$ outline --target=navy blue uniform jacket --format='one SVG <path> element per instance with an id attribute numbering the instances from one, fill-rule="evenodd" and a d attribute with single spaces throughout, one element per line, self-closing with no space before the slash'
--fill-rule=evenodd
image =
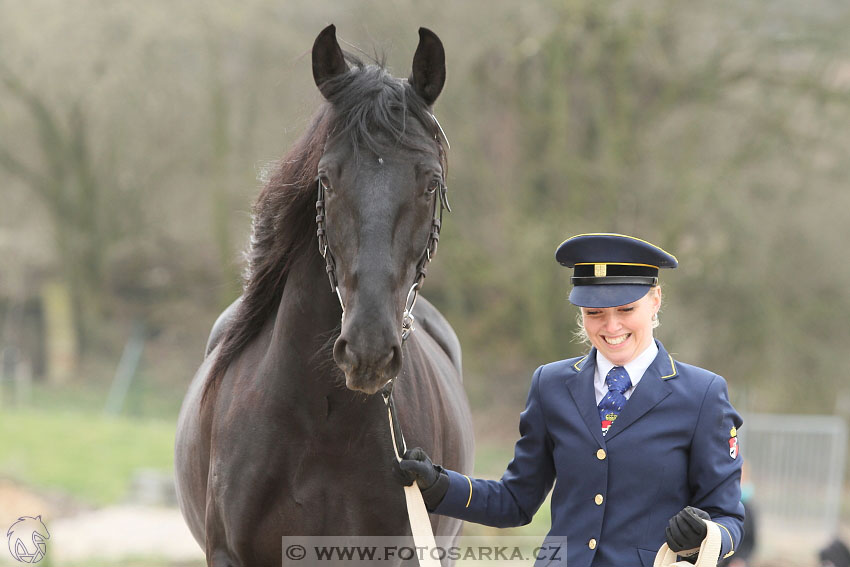
<path id="1" fill-rule="evenodd" d="M 433 512 L 499 528 L 528 524 L 558 478 L 551 499 L 552 523 L 548 538 L 567 538 L 566 552 L 554 557 L 570 567 L 650 567 L 665 538 L 665 529 L 670 518 L 689 505 L 701 508 L 720 524 L 723 541 L 721 557 L 731 553 L 741 540 L 744 510 L 740 502 L 741 457 L 729 445 L 743 421 L 729 402 L 725 379 L 708 371 L 673 360 L 658 341 L 659 353 L 638 384 L 617 420 L 603 437 L 594 391 L 595 348 L 587 356 L 546 364 L 534 372 L 526 407 L 520 418 L 520 435 L 513 459 L 500 481 L 470 478 L 449 470 L 450 488 Z"/>

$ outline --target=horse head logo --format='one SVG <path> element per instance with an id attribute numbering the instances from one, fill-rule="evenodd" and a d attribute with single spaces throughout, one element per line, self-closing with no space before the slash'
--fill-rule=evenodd
<path id="1" fill-rule="evenodd" d="M 10 552 L 15 559 L 20 562 L 33 564 L 43 559 L 46 553 L 46 540 L 51 537 L 40 516 L 34 517 L 21 516 L 9 529 L 7 533 L 8 543 Z"/>

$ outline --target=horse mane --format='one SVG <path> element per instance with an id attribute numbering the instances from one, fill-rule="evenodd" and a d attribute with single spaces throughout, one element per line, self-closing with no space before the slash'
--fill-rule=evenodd
<path id="1" fill-rule="evenodd" d="M 322 85 L 327 101 L 320 106 L 307 129 L 277 164 L 253 206 L 251 238 L 244 256 L 247 264 L 243 276 L 243 295 L 235 313 L 224 330 L 203 391 L 202 406 L 231 364 L 277 310 L 289 273 L 296 261 L 306 253 L 316 253 L 315 205 L 317 193 L 317 169 L 328 139 L 345 136 L 352 147 L 358 160 L 358 148 L 365 147 L 376 153 L 389 142 L 414 150 L 426 149 L 430 139 L 412 135 L 407 122 L 411 117 L 419 121 L 427 132 L 433 132 L 446 173 L 446 157 L 430 108 L 407 81 L 390 76 L 382 60 L 368 65 L 348 52 L 344 55 L 351 67 L 348 71 L 330 79 Z"/>

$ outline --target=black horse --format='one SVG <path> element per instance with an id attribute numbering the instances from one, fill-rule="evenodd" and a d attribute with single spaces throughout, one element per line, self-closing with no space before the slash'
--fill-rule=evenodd
<path id="1" fill-rule="evenodd" d="M 283 159 L 256 201 L 244 293 L 215 323 L 204 360 L 192 382 L 179 417 L 175 451 L 175 465 L 180 508 L 196 539 L 205 549 L 209 566 L 280 566 L 282 535 L 409 535 L 404 493 L 392 476 L 393 449 L 384 401 L 376 392 L 395 376 L 394 397 L 408 446 L 420 445 L 436 460 L 455 470 L 470 472 L 473 452 L 470 413 L 461 378 L 461 354 L 456 335 L 442 315 L 422 297 L 414 304 L 415 331 L 403 342 L 402 323 L 406 301 L 414 296 L 439 235 L 439 214 L 445 201 L 446 154 L 441 130 L 431 111 L 445 81 L 445 54 L 438 36 L 422 27 L 410 79 L 394 79 L 381 66 L 366 65 L 341 50 L 331 25 L 318 35 L 312 53 L 314 79 L 325 100 L 307 131 Z M 460 521 L 432 515 L 432 524 L 437 535 L 457 535 Z M 327 291 L 329 273 L 335 293 Z"/>

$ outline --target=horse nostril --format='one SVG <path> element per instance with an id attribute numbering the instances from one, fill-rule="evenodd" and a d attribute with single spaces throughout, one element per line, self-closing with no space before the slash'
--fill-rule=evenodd
<path id="1" fill-rule="evenodd" d="M 390 375 L 394 377 L 398 375 L 401 369 L 402 362 L 402 358 L 401 347 L 396 345 L 392 347 L 392 350 L 388 357 L 389 358 L 387 366 Z"/>
<path id="2" fill-rule="evenodd" d="M 356 343 L 340 337 L 333 346 L 333 357 L 337 366 L 345 373 L 347 377 L 356 381 L 387 380 L 398 375 L 402 365 L 402 351 L 400 345 L 394 345 L 387 350 L 381 349 L 367 349 L 363 353 Z"/>
<path id="3" fill-rule="evenodd" d="M 341 369 L 345 370 L 354 366 L 354 358 L 352 353 L 348 346 L 348 341 L 340 337 L 336 342 L 333 349 L 333 357 L 336 363 Z"/>

